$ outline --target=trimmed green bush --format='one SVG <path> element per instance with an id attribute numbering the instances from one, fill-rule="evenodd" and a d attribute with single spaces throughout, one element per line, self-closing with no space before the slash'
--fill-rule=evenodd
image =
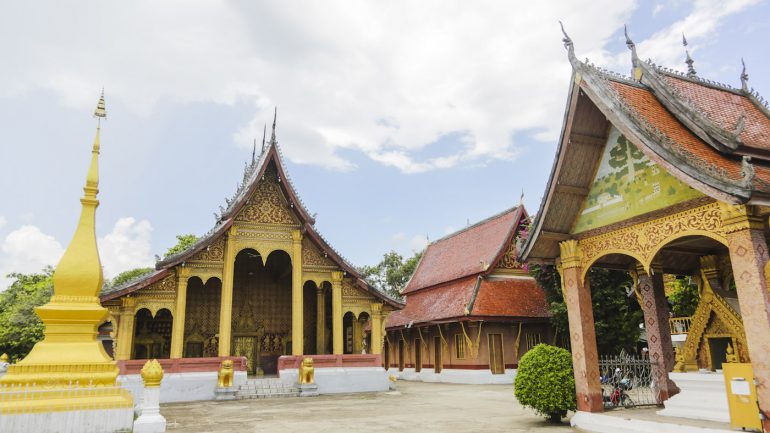
<path id="1" fill-rule="evenodd" d="M 567 414 L 568 410 L 576 410 L 576 395 L 571 352 L 564 349 L 544 344 L 539 344 L 527 352 L 520 360 L 514 383 L 514 394 L 521 404 L 532 409 L 552 421 L 558 421 Z"/>

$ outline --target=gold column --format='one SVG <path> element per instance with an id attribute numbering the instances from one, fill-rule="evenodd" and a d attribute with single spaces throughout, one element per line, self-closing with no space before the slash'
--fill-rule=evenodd
<path id="1" fill-rule="evenodd" d="M 343 354 L 343 328 L 342 305 L 342 286 L 343 272 L 339 271 L 334 271 L 332 274 L 332 308 L 333 322 L 332 326 L 333 330 L 333 354 L 338 355 Z"/>
<path id="2" fill-rule="evenodd" d="M 170 358 L 183 358 L 184 336 L 186 305 L 187 283 L 190 272 L 188 268 L 182 267 L 177 267 L 177 295 L 175 312 L 173 320 Z"/>
<path id="3" fill-rule="evenodd" d="M 362 329 L 361 324 L 358 318 L 354 318 L 352 322 L 352 336 L 353 348 L 352 350 L 353 354 L 360 354 L 362 350 L 362 344 L 361 346 L 362 339 L 361 334 L 362 336 Z"/>
<path id="4" fill-rule="evenodd" d="M 381 354 L 383 341 L 382 332 L 382 308 L 383 304 L 379 303 L 372 303 L 371 306 L 372 315 L 371 326 L 371 344 L 370 353 L 375 354 Z"/>
<path id="5" fill-rule="evenodd" d="M 316 354 L 325 354 L 326 350 L 325 339 L 326 341 L 325 328 L 325 324 L 326 320 L 325 315 L 326 308 L 325 307 L 325 291 L 323 287 L 319 287 L 317 290 L 317 312 L 316 335 Z"/>
<path id="6" fill-rule="evenodd" d="M 114 360 L 129 360 L 131 357 L 134 334 L 134 326 L 136 298 L 126 297 L 121 298 L 121 309 L 119 323 L 118 338 L 118 342 Z"/>
<path id="7" fill-rule="evenodd" d="M 304 340 L 303 329 L 303 291 L 302 268 L 302 234 L 299 229 L 292 232 L 292 330 L 292 355 L 298 356 L 303 354 Z"/>
<path id="8" fill-rule="evenodd" d="M 225 248 L 224 257 L 220 313 L 219 338 L 219 345 L 218 356 L 230 356 L 231 342 L 232 308 L 234 271 L 235 253 L 235 238 L 238 230 L 233 226 L 229 229 Z"/>

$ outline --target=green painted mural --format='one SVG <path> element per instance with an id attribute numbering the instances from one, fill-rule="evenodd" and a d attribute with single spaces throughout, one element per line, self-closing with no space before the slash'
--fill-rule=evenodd
<path id="1" fill-rule="evenodd" d="M 612 126 L 597 174 L 572 232 L 577 233 L 610 224 L 702 196 L 701 193 L 678 180 L 649 159 L 633 144 L 624 137 L 616 128 Z"/>

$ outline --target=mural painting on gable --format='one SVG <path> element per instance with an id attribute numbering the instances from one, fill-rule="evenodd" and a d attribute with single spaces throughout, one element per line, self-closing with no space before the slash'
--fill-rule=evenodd
<path id="1" fill-rule="evenodd" d="M 577 233 L 617 222 L 702 196 L 701 193 L 675 178 L 648 158 L 644 153 L 622 135 L 616 128 L 611 127 L 600 165 L 583 207 L 572 232 Z"/>

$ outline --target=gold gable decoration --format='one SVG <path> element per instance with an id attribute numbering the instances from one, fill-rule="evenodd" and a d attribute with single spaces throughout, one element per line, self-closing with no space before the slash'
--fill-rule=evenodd
<path id="1" fill-rule="evenodd" d="M 510 242 L 505 253 L 502 257 L 497 266 L 497 268 L 501 269 L 514 270 L 518 270 L 522 269 L 522 264 L 517 260 L 518 254 L 516 246 L 516 239 Z"/>
<path id="2" fill-rule="evenodd" d="M 236 217 L 236 221 L 254 223 L 288 225 L 295 225 L 296 221 L 287 205 L 279 184 L 277 172 L 275 168 L 271 165 L 266 170 L 262 179 L 258 181 L 256 189 Z"/>
<path id="3" fill-rule="evenodd" d="M 204 249 L 193 255 L 190 259 L 192 261 L 215 262 L 222 262 L 224 259 L 224 255 L 225 241 L 224 236 L 219 236 L 212 244 L 208 246 Z"/>
<path id="4" fill-rule="evenodd" d="M 326 256 L 306 237 L 302 240 L 302 263 L 304 267 L 336 267 L 335 263 L 333 262 Z"/>

